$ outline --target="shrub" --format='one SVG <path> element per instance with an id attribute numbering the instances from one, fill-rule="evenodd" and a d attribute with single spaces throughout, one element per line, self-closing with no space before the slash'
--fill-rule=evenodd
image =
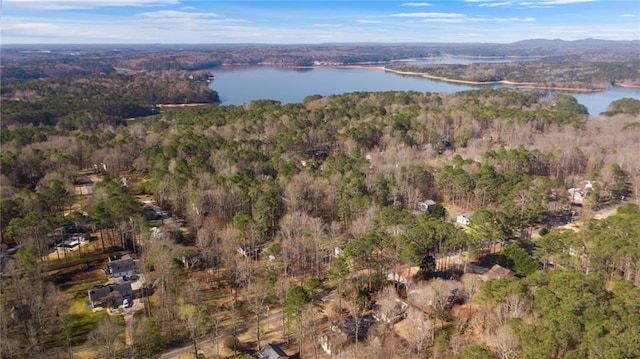
<path id="1" fill-rule="evenodd" d="M 228 337 L 223 341 L 224 346 L 232 350 L 238 350 L 240 346 L 240 341 L 237 337 L 233 336 L 229 337 Z"/>

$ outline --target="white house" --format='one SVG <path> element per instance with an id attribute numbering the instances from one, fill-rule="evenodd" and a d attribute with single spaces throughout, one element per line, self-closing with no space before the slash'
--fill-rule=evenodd
<path id="1" fill-rule="evenodd" d="M 473 213 L 467 213 L 457 216 L 456 221 L 456 223 L 457 223 L 461 225 L 467 226 L 471 224 L 471 218 L 473 215 Z"/>
<path id="2" fill-rule="evenodd" d="M 436 205 L 436 202 L 432 200 L 426 200 L 426 201 L 418 203 L 418 209 L 423 212 L 429 212 L 433 211 Z"/>

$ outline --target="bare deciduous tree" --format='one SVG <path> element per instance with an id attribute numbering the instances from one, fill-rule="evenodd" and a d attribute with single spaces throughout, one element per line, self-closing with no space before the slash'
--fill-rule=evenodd
<path id="1" fill-rule="evenodd" d="M 405 339 L 407 340 L 413 353 L 416 354 L 420 353 L 427 347 L 433 343 L 435 330 L 433 322 L 426 313 L 414 307 L 409 307 L 407 313 L 407 318 L 409 330 L 406 333 Z"/>
<path id="2" fill-rule="evenodd" d="M 498 327 L 488 333 L 485 333 L 485 340 L 488 346 L 498 354 L 501 359 L 505 359 L 514 358 L 518 352 L 520 347 L 520 343 L 518 337 L 510 326 L 505 324 Z"/>
<path id="3" fill-rule="evenodd" d="M 178 301 L 178 317 L 184 324 L 189 334 L 189 336 L 192 341 L 194 358 L 198 358 L 198 348 L 197 344 L 199 336 L 204 328 L 205 322 L 208 316 L 204 308 L 199 305 L 188 303 L 181 297 Z"/>
<path id="4" fill-rule="evenodd" d="M 266 300 L 270 293 L 271 284 L 263 280 L 254 280 L 249 283 L 244 292 L 250 311 L 255 315 L 256 325 L 256 340 L 257 350 L 259 350 L 261 346 L 261 339 L 260 335 L 261 331 L 260 323 L 261 316 L 264 315 L 267 308 Z"/>
<path id="5" fill-rule="evenodd" d="M 100 322 L 96 328 L 89 334 L 89 341 L 93 343 L 98 350 L 101 358 L 112 358 L 116 357 L 118 352 L 124 344 L 123 338 L 124 328 L 119 317 L 109 316 Z"/>

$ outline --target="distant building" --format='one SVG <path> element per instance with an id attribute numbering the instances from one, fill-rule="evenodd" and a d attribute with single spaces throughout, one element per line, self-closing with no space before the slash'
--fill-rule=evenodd
<path id="1" fill-rule="evenodd" d="M 258 359 L 286 359 L 290 358 L 286 354 L 278 345 L 270 343 L 263 347 L 257 354 Z"/>
<path id="2" fill-rule="evenodd" d="M 378 322 L 390 324 L 394 324 L 405 318 L 407 310 L 409 306 L 408 304 L 397 298 L 396 298 L 390 308 L 385 308 L 386 310 L 382 309 L 379 303 L 374 304 L 373 308 L 372 313 L 373 318 Z"/>
<path id="3" fill-rule="evenodd" d="M 595 181 L 584 180 L 577 183 L 575 187 L 570 188 L 567 190 L 569 199 L 572 204 L 583 205 L 585 200 L 594 193 L 594 185 L 599 183 Z"/>
<path id="4" fill-rule="evenodd" d="M 109 261 L 105 266 L 104 269 L 106 275 L 113 278 L 129 276 L 133 275 L 135 272 L 135 263 L 133 259 L 123 259 L 119 260 Z"/>
<path id="5" fill-rule="evenodd" d="M 387 279 L 406 286 L 409 290 L 414 288 L 418 284 L 414 276 L 419 272 L 420 268 L 417 266 L 412 267 L 408 267 L 401 265 L 395 265 L 392 270 L 387 273 Z"/>
<path id="6" fill-rule="evenodd" d="M 436 206 L 436 202 L 430 199 L 423 202 L 418 203 L 418 209 L 423 212 L 430 212 L 434 210 Z"/>
<path id="7" fill-rule="evenodd" d="M 497 264 L 490 269 L 484 273 L 480 275 L 480 278 L 484 281 L 491 279 L 508 278 L 512 277 L 514 276 L 514 272 Z"/>
<path id="8" fill-rule="evenodd" d="M 357 341 L 363 341 L 367 337 L 369 330 L 374 323 L 373 317 L 363 316 L 358 316 L 357 320 L 350 316 L 331 323 L 330 327 L 319 339 L 321 347 L 325 353 L 332 356 L 341 352 L 349 345 Z"/>
<path id="9" fill-rule="evenodd" d="M 457 216 L 456 221 L 456 223 L 457 223 L 461 225 L 467 226 L 471 224 L 471 218 L 473 215 L 473 213 L 467 213 Z"/>

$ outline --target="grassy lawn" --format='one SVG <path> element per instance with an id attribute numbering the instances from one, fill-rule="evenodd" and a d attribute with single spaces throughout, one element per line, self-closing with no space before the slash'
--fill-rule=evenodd
<path id="1" fill-rule="evenodd" d="M 88 333 L 92 331 L 97 325 L 99 321 L 108 316 L 107 311 L 100 311 L 94 312 L 89 308 L 87 308 L 87 297 L 83 298 L 78 298 L 73 300 L 67 313 L 63 315 L 63 318 L 66 328 L 61 335 L 60 342 L 67 342 L 67 337 L 73 346 L 82 344 L 86 341 Z"/>

